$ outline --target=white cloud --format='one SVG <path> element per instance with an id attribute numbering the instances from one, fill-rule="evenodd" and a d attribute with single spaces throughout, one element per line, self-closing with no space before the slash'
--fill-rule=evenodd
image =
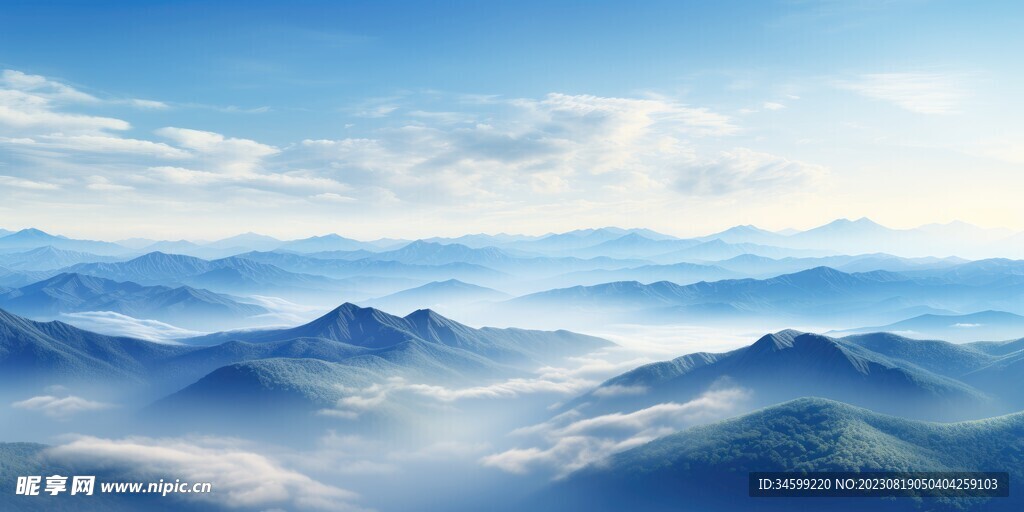
<path id="1" fill-rule="evenodd" d="M 0 73 L 0 83 L 6 88 L 21 91 L 31 92 L 39 96 L 54 100 L 58 100 L 70 102 L 78 102 L 91 103 L 100 102 L 97 98 L 60 82 L 54 81 L 38 75 L 30 75 L 19 71 L 7 69 Z"/>
<path id="2" fill-rule="evenodd" d="M 125 336 L 144 339 L 151 341 L 168 343 L 176 339 L 197 336 L 205 333 L 180 328 L 175 326 L 154 320 L 138 319 L 114 312 L 106 311 L 93 311 L 90 312 L 62 313 L 60 319 L 77 327 L 88 330 L 114 336 Z"/>
<path id="3" fill-rule="evenodd" d="M 32 190 L 54 190 L 59 188 L 57 184 L 36 181 L 10 176 L 6 176 L 0 175 L 0 186 L 18 188 Z"/>
<path id="4" fill-rule="evenodd" d="M 730 117 L 705 108 L 691 107 L 667 98 L 615 98 L 586 95 L 551 94 L 539 99 L 490 100 L 483 104 L 484 112 L 465 114 L 462 120 L 433 123 L 420 112 L 417 123 L 381 128 L 374 136 L 333 140 L 304 140 L 295 150 L 308 165 L 325 167 L 332 176 L 358 190 L 382 186 L 405 201 L 458 202 L 463 205 L 484 207 L 534 196 L 585 197 L 591 202 L 621 195 L 622 190 L 658 194 L 675 189 L 676 173 L 690 173 L 704 182 L 715 182 L 713 174 L 704 172 L 709 166 L 721 163 L 722 155 L 707 157 L 692 140 L 727 137 L 740 132 Z M 788 180 L 758 179 L 748 182 L 731 178 L 728 187 L 712 187 L 722 193 L 787 185 Z M 785 168 L 788 174 L 797 174 L 810 168 L 799 164 Z M 756 178 L 779 169 L 765 167 L 765 172 L 745 174 Z"/>
<path id="5" fill-rule="evenodd" d="M 156 110 L 164 110 L 170 108 L 170 106 L 163 102 L 153 100 L 137 99 L 128 100 L 128 104 L 137 108 L 143 109 Z"/>
<path id="6" fill-rule="evenodd" d="M 345 196 L 335 193 L 326 192 L 311 196 L 313 199 L 330 202 L 341 203 L 348 203 L 356 201 L 356 199 L 351 197 Z"/>
<path id="7" fill-rule="evenodd" d="M 148 169 L 150 172 L 171 183 L 187 185 L 199 185 L 211 183 L 224 180 L 223 177 L 215 173 L 204 171 L 200 171 L 181 167 L 167 166 L 156 166 Z"/>
<path id="8" fill-rule="evenodd" d="M 252 172 L 264 158 L 281 152 L 278 148 L 247 139 L 225 137 L 221 134 L 207 131 L 172 127 L 157 129 L 156 134 L 174 141 L 180 146 L 191 150 L 222 172 L 241 174 Z"/>
<path id="9" fill-rule="evenodd" d="M 679 177 L 675 184 L 678 191 L 697 196 L 710 195 L 714 196 L 730 194 L 746 190 L 767 190 L 779 188 L 800 186 L 812 182 L 827 172 L 824 167 L 799 161 L 794 161 L 770 154 L 758 152 L 745 148 L 738 148 L 719 153 L 716 158 L 706 161 L 694 161 L 683 165 L 678 169 Z"/>
<path id="10" fill-rule="evenodd" d="M 957 112 L 960 104 L 965 95 L 958 83 L 960 79 L 958 76 L 942 73 L 908 73 L 879 73 L 862 75 L 854 80 L 842 80 L 834 82 L 837 87 L 853 91 L 869 98 L 885 101 L 912 112 L 927 114 L 948 114 Z"/>
<path id="11" fill-rule="evenodd" d="M 354 502 L 359 498 L 355 493 L 322 483 L 296 471 L 284 467 L 273 459 L 255 452 L 235 440 L 208 437 L 159 439 L 140 437 L 120 439 L 106 439 L 84 436 L 47 450 L 50 456 L 59 459 L 69 459 L 93 466 L 108 467 L 129 467 L 135 475 L 165 478 L 170 475 L 192 482 L 210 482 L 214 491 L 209 494 L 189 494 L 188 498 L 218 502 L 229 507 L 259 508 L 284 507 L 305 510 L 361 510 Z"/>
<path id="12" fill-rule="evenodd" d="M 323 178 L 301 173 L 290 174 L 249 172 L 233 173 L 223 173 L 172 166 L 157 166 L 148 168 L 148 174 L 158 180 L 167 183 L 194 186 L 207 186 L 213 184 L 221 184 L 246 188 L 261 189 L 275 192 L 286 193 L 290 191 L 305 192 L 328 190 L 343 192 L 350 190 L 348 186 L 328 178 Z M 318 200 L 340 203 L 347 203 L 346 196 L 335 192 L 320 192 L 310 197 Z"/>
<path id="13" fill-rule="evenodd" d="M 484 223 L 514 215 L 519 219 L 571 215 L 606 218 L 610 210 L 639 207 L 640 196 L 647 210 L 690 202 L 705 190 L 715 197 L 806 184 L 820 168 L 772 155 L 760 159 L 721 151 L 725 140 L 743 131 L 730 116 L 664 96 L 623 98 L 553 93 L 537 98 L 515 98 L 430 95 L 423 104 L 445 103 L 438 113 L 398 104 L 398 98 L 378 99 L 360 108 L 385 115 L 357 137 L 329 140 L 312 138 L 278 146 L 206 130 L 172 126 L 156 129 L 154 139 L 120 133 L 133 128 L 126 120 L 80 113 L 84 109 L 113 105 L 159 110 L 169 106 L 155 100 L 98 98 L 56 80 L 10 71 L 0 83 L 0 144 L 14 153 L 18 171 L 4 172 L 0 186 L 29 190 L 79 190 L 68 207 L 91 210 L 100 216 L 112 216 L 130 207 L 105 204 L 101 192 L 124 192 L 124 204 L 161 204 L 196 215 L 234 214 L 242 207 L 273 206 L 310 216 L 326 203 L 336 210 L 401 217 L 417 206 L 428 206 L 431 220 L 470 215 Z"/>
<path id="14" fill-rule="evenodd" d="M 134 189 L 133 187 L 114 183 L 104 176 L 95 175 L 87 178 L 88 183 L 86 186 L 87 189 L 96 191 L 119 192 L 129 191 Z"/>
<path id="15" fill-rule="evenodd" d="M 594 386 L 597 382 L 580 379 L 564 380 L 556 381 L 552 380 L 517 378 L 489 385 L 464 388 L 448 388 L 439 386 L 420 384 L 406 384 L 402 389 L 443 402 L 448 402 L 466 399 L 479 399 L 510 398 L 525 394 L 545 393 L 574 394 Z"/>
<path id="16" fill-rule="evenodd" d="M 150 174 L 172 183 L 183 185 L 211 185 L 216 184 L 298 195 L 306 195 L 317 200 L 337 202 L 352 202 L 343 192 L 349 191 L 350 187 L 329 177 L 320 176 L 306 170 L 290 170 L 270 169 L 265 159 L 281 154 L 281 149 L 248 139 L 232 138 L 215 132 L 167 127 L 159 129 L 156 133 L 169 139 L 184 148 L 190 150 L 194 165 L 188 167 L 168 166 L 149 167 Z"/>
<path id="17" fill-rule="evenodd" d="M 59 397 L 51 395 L 43 395 L 34 397 L 11 404 L 14 408 L 37 411 L 41 412 L 47 416 L 54 418 L 63 419 L 79 413 L 103 410 L 113 408 L 112 404 L 89 400 L 76 396 L 69 396 Z"/>
<path id="18" fill-rule="evenodd" d="M 685 403 L 663 403 L 629 413 L 613 413 L 587 418 L 578 410 L 571 410 L 541 424 L 516 430 L 517 435 L 538 436 L 537 446 L 515 448 L 486 456 L 480 459 L 482 465 L 520 474 L 537 470 L 552 471 L 559 478 L 585 466 L 596 463 L 615 453 L 633 448 L 693 425 L 718 420 L 736 413 L 749 396 L 749 391 L 737 388 L 711 389 L 695 399 Z"/>
<path id="19" fill-rule="evenodd" d="M 92 153 L 119 153 L 148 156 L 166 159 L 178 159 L 187 158 L 191 155 L 184 150 L 161 143 L 138 139 L 124 138 L 105 135 L 66 135 L 57 133 L 38 137 L 34 143 L 41 143 L 50 148 Z"/>
<path id="20" fill-rule="evenodd" d="M 625 368 L 635 368 L 638 360 L 611 363 L 591 357 L 568 358 L 579 365 L 571 368 L 543 367 L 537 370 L 535 376 L 527 378 L 514 378 L 484 385 L 459 388 L 410 382 L 398 376 L 363 388 L 340 388 L 345 395 L 332 408 L 320 410 L 317 414 L 344 419 L 356 419 L 364 412 L 382 407 L 392 399 L 400 400 L 404 397 L 415 397 L 414 402 L 422 404 L 425 397 L 437 404 L 448 404 L 463 400 L 486 400 L 515 398 L 523 395 L 548 394 L 572 396 L 597 386 L 600 380 Z"/>
<path id="21" fill-rule="evenodd" d="M 0 75 L 0 133 L 13 130 L 20 137 L 56 132 L 73 133 L 98 133 L 110 130 L 127 130 L 131 126 L 125 121 L 108 117 L 94 116 L 60 111 L 61 106 L 68 104 L 93 104 L 100 103 L 99 99 L 65 84 L 36 75 L 31 75 L 15 70 L 4 70 Z"/>
<path id="22" fill-rule="evenodd" d="M 355 115 L 359 117 L 374 118 L 379 118 L 386 117 L 400 108 L 396 105 L 384 104 L 386 105 L 376 105 L 356 112 Z"/>
<path id="23" fill-rule="evenodd" d="M 649 390 L 644 386 L 631 386 L 609 385 L 600 387 L 593 392 L 593 396 L 600 397 L 628 396 L 633 395 L 640 395 L 644 394 Z"/>
<path id="24" fill-rule="evenodd" d="M 55 110 L 54 102 L 50 98 L 16 90 L 0 89 L 0 131 L 14 131 L 20 136 L 54 132 L 75 133 L 96 133 L 108 130 L 126 130 L 130 128 L 129 122 L 113 118 L 62 112 Z"/>
<path id="25" fill-rule="evenodd" d="M 786 108 L 786 105 L 776 102 L 765 102 L 762 106 L 763 109 L 771 111 L 781 110 Z"/>

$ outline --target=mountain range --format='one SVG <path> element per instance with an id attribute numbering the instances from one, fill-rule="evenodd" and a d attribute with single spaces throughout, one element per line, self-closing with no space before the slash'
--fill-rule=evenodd
<path id="1" fill-rule="evenodd" d="M 599 269 L 612 269 L 626 266 L 644 264 L 643 260 L 618 259 L 602 256 L 584 259 L 575 257 L 551 257 L 532 254 L 513 254 L 505 250 L 493 247 L 473 248 L 459 244 L 441 244 L 417 240 L 397 249 L 377 253 L 367 258 L 379 261 L 395 261 L 408 264 L 440 265 L 458 263 L 474 264 L 504 272 L 527 276 L 550 275 L 572 271 Z"/>
<path id="2" fill-rule="evenodd" d="M 35 322 L 0 309 L 0 380 L 9 388 L 53 385 L 115 385 L 127 382 L 135 383 L 123 391 L 143 395 L 177 390 L 222 367 L 256 360 L 286 358 L 285 362 L 268 366 L 254 365 L 243 366 L 254 372 L 279 371 L 299 360 L 314 360 L 356 368 L 365 375 L 413 378 L 426 383 L 456 382 L 471 383 L 523 374 L 541 362 L 611 346 L 606 340 L 564 331 L 547 332 L 516 329 L 471 328 L 425 309 L 400 318 L 375 309 L 346 304 L 311 322 L 291 329 L 233 331 L 187 340 L 193 345 L 166 345 L 138 339 L 100 335 L 59 322 Z M 296 367 L 309 368 L 308 363 Z"/>
<path id="3" fill-rule="evenodd" d="M 819 267 L 766 279 L 733 279 L 684 285 L 667 282 L 644 284 L 633 281 L 615 282 L 591 286 L 577 286 L 536 293 L 514 299 L 502 304 L 521 314 L 529 314 L 556 307 L 568 312 L 629 316 L 650 321 L 709 321 L 718 318 L 770 318 L 835 323 L 848 323 L 872 318 L 891 321 L 914 314 L 970 311 L 994 307 L 1019 308 L 1024 291 L 1024 281 L 1014 277 L 1007 279 L 1004 274 L 989 274 L 967 278 L 913 278 L 905 274 L 882 271 L 846 273 L 827 267 Z"/>
<path id="4" fill-rule="evenodd" d="M 883 326 L 865 327 L 835 331 L 829 334 L 842 336 L 851 334 L 881 332 L 890 332 L 911 338 L 930 339 L 940 339 L 963 343 L 982 340 L 1000 340 L 1012 338 L 1024 333 L 1024 316 L 1006 312 L 992 310 L 961 315 L 947 315 L 925 314 Z"/>
<path id="5" fill-rule="evenodd" d="M 62 236 L 49 234 L 38 229 L 28 228 L 0 237 L 0 251 L 9 252 L 22 252 L 32 249 L 49 246 L 59 249 L 103 255 L 117 255 L 126 252 L 124 247 L 108 242 L 72 239 Z"/>
<path id="6" fill-rule="evenodd" d="M 640 409 L 664 402 L 686 402 L 713 388 L 721 386 L 740 387 L 752 391 L 751 407 L 763 406 L 805 396 L 820 396 L 903 416 L 927 419 L 966 419 L 1012 410 L 1018 400 L 1016 395 L 990 383 L 980 388 L 969 384 L 978 380 L 976 376 L 990 374 L 988 367 L 1000 359 L 972 347 L 939 341 L 919 341 L 884 333 L 861 335 L 840 339 L 814 334 L 788 330 L 764 336 L 752 345 L 725 353 L 695 353 L 669 361 L 645 365 L 608 380 L 592 391 L 569 403 L 567 407 L 585 407 L 587 414 Z M 631 393 L 616 393 L 627 389 Z"/>
<path id="7" fill-rule="evenodd" d="M 187 352 L 188 347 L 166 345 L 130 338 L 106 336 L 82 330 L 61 322 L 35 322 L 0 309 L 0 379 L 6 388 L 39 388 L 56 384 L 92 384 L 115 381 L 122 382 L 142 383 L 157 361 Z"/>
<path id="8" fill-rule="evenodd" d="M 998 256 L 1024 257 L 1024 246 L 1020 242 L 1021 234 L 1003 229 L 986 229 L 960 222 L 924 225 L 911 229 L 891 229 L 864 217 L 856 220 L 841 219 L 807 230 L 784 230 L 775 232 L 748 225 L 736 226 L 713 234 L 684 239 L 646 229 L 626 229 L 611 227 L 578 230 L 539 236 L 500 233 L 496 235 L 478 234 L 455 237 L 428 237 L 421 242 L 482 248 L 492 247 L 542 255 L 588 257 L 582 251 L 588 251 L 593 255 L 636 258 L 641 254 L 663 254 L 708 242 L 737 246 L 748 245 L 780 249 L 830 251 L 835 254 L 858 254 L 866 252 L 884 252 L 902 256 L 956 256 L 978 258 Z M 129 239 L 117 243 L 72 239 L 29 228 L 15 232 L 0 229 L 0 251 L 26 250 L 50 245 L 60 249 L 107 255 L 126 255 L 139 250 L 150 252 L 173 248 L 207 258 L 239 254 L 243 252 L 281 250 L 285 252 L 310 253 L 329 251 L 359 251 L 377 252 L 399 249 L 411 241 L 396 239 L 361 241 L 333 234 L 286 241 L 254 233 L 246 233 L 211 242 L 205 241 Z M 606 243 L 607 254 L 593 249 Z M 660 261 L 664 263 L 675 263 L 680 261 Z"/>
<path id="9" fill-rule="evenodd" d="M 281 244 L 274 248 L 286 252 L 307 253 L 329 251 L 350 251 L 374 248 L 366 243 L 344 237 L 334 234 L 330 234 L 322 236 L 316 236 L 300 240 L 296 240 Z M 265 248 L 253 248 L 257 250 L 274 250 Z"/>
<path id="10" fill-rule="evenodd" d="M 509 243 L 500 243 L 494 245 L 513 248 L 525 251 L 554 255 L 572 253 L 579 250 L 591 247 L 632 234 L 637 234 L 646 239 L 659 240 L 672 240 L 674 237 L 646 229 L 625 229 L 614 227 L 607 227 L 594 229 L 583 229 L 562 233 L 552 233 L 533 240 L 522 240 Z"/>
<path id="11" fill-rule="evenodd" d="M 690 284 L 702 281 L 714 281 L 737 278 L 744 275 L 712 264 L 684 263 L 663 265 L 645 265 L 606 270 L 602 269 L 571 272 L 544 279 L 531 283 L 531 287 L 546 289 L 578 285 L 590 286 L 605 283 L 623 281 L 635 281 L 643 283 L 652 283 L 662 281 L 668 281 L 678 284 Z"/>
<path id="12" fill-rule="evenodd" d="M 340 282 L 321 276 L 289 272 L 273 265 L 261 263 L 246 258 L 232 257 L 209 261 L 189 256 L 152 252 L 124 262 L 104 263 L 82 263 L 62 269 L 64 273 L 75 273 L 122 281 L 129 281 L 147 285 L 179 286 L 184 285 L 208 289 L 222 293 L 279 295 L 286 297 L 321 298 L 335 296 L 344 289 Z"/>
<path id="13" fill-rule="evenodd" d="M 117 261 L 119 257 L 109 256 L 103 256 L 89 253 L 59 249 L 52 246 L 42 246 L 24 252 L 0 253 L 0 266 L 16 271 L 41 271 L 57 269 L 80 263 L 91 262 L 108 262 Z"/>
<path id="14" fill-rule="evenodd" d="M 98 311 L 110 311 L 141 319 L 154 319 L 192 329 L 208 329 L 232 323 L 238 326 L 251 325 L 246 320 L 269 312 L 265 307 L 242 302 L 232 297 L 186 286 L 174 288 L 163 286 L 144 286 L 129 282 L 121 282 L 73 273 L 64 273 L 0 295 L 0 307 L 14 313 L 39 319 L 54 319 L 64 313 Z"/>
<path id="15" fill-rule="evenodd" d="M 360 307 L 349 302 L 313 321 L 295 328 L 240 331 L 231 331 L 182 340 L 182 342 L 194 345 L 209 345 L 234 340 L 256 343 L 263 343 L 301 338 L 323 338 L 368 348 L 384 348 L 412 341 L 464 350 L 508 364 L 521 364 L 558 355 L 566 355 L 607 346 L 611 343 L 599 338 L 562 331 L 549 332 L 518 329 L 472 328 L 444 317 L 429 309 L 419 310 L 402 317 L 392 315 L 377 309 Z"/>
<path id="16" fill-rule="evenodd" d="M 339 279 L 357 276 L 367 277 L 415 279 L 429 281 L 449 279 L 456 279 L 474 282 L 497 282 L 510 277 L 506 274 L 480 265 L 462 262 L 434 265 L 410 264 L 394 261 L 361 257 L 351 260 L 344 258 L 332 258 L 328 255 L 308 254 L 297 254 L 278 252 L 248 252 L 237 257 L 273 265 L 293 272 L 317 274 Z"/>
<path id="17" fill-rule="evenodd" d="M 820 257 L 790 257 L 777 259 L 751 254 L 744 254 L 716 262 L 716 266 L 750 277 L 769 277 L 823 266 L 827 266 L 847 273 L 880 270 L 896 272 L 943 269 L 966 263 L 968 261 L 960 258 L 903 258 L 882 253 L 851 256 L 843 255 Z"/>
<path id="18" fill-rule="evenodd" d="M 586 352 L 613 345 L 605 340 L 564 331 L 549 332 L 514 329 L 470 328 L 428 310 L 420 310 L 401 318 L 375 309 L 345 304 L 312 322 L 290 329 L 226 332 L 182 341 L 195 345 L 216 344 L 211 347 L 198 349 L 190 358 L 211 350 L 220 363 L 226 361 L 221 354 L 227 349 L 252 353 L 263 347 L 274 347 L 272 351 L 225 366 L 156 404 L 156 410 L 245 410 L 251 412 L 268 411 L 268 404 L 289 403 L 287 407 L 308 410 L 332 406 L 353 390 L 384 382 L 386 378 L 400 377 L 421 383 L 466 385 L 522 375 L 541 361 Z M 329 345 L 328 354 L 336 354 L 339 347 L 344 355 L 322 356 L 324 342 Z M 301 344 L 303 350 L 296 352 L 295 344 Z"/>

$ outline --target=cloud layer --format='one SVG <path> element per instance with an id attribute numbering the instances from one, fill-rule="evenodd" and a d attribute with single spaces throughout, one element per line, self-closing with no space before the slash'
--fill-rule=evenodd
<path id="1" fill-rule="evenodd" d="M 61 320 L 83 329 L 114 336 L 126 336 L 158 342 L 172 342 L 177 339 L 201 335 L 202 332 L 188 330 L 155 320 L 139 319 L 118 313 L 107 311 L 94 311 L 90 312 L 61 313 Z"/>
<path id="2" fill-rule="evenodd" d="M 158 439 L 141 437 L 111 439 L 83 436 L 49 450 L 49 455 L 54 458 L 75 461 L 94 467 L 130 468 L 133 475 L 161 478 L 179 478 L 183 481 L 212 483 L 212 494 L 190 494 L 189 498 L 211 500 L 230 507 L 261 508 L 284 507 L 303 510 L 361 510 L 354 502 L 359 498 L 354 493 L 319 482 L 303 474 L 284 467 L 273 459 L 255 452 L 236 440 L 208 437 Z"/>
<path id="3" fill-rule="evenodd" d="M 480 459 L 482 465 L 520 474 L 536 471 L 550 472 L 559 478 L 590 464 L 598 463 L 610 455 L 638 446 L 693 425 L 721 419 L 734 414 L 749 397 L 749 391 L 738 388 L 712 389 L 699 397 L 684 403 L 669 402 L 628 413 L 619 412 L 586 418 L 580 411 L 573 409 L 544 423 L 520 429 L 515 433 L 533 440 L 534 446 L 512 449 L 488 455 Z"/>
<path id="4" fill-rule="evenodd" d="M 826 172 L 823 167 L 748 148 L 737 142 L 745 130 L 732 117 L 707 107 L 690 105 L 667 96 L 622 97 L 553 93 L 536 98 L 448 95 L 444 100 L 458 111 L 425 111 L 415 98 L 396 98 L 372 109 L 372 121 L 350 137 L 325 139 L 297 133 L 294 140 L 270 143 L 175 123 L 145 131 L 109 112 L 129 117 L 145 110 L 150 117 L 176 107 L 152 100 L 104 98 L 49 78 L 7 69 L 0 77 L 0 145 L 10 152 L 12 165 L 0 167 L 0 187 L 12 192 L 10 202 L 26 212 L 42 200 L 115 218 L 118 207 L 145 218 L 154 208 L 184 216 L 213 213 L 223 215 L 260 215 L 274 211 L 312 216 L 323 211 L 365 215 L 398 215 L 429 207 L 436 215 L 461 215 L 472 211 L 493 219 L 514 214 L 527 219 L 551 210 L 596 213 L 599 206 L 656 205 L 786 190 L 812 182 Z"/>
<path id="5" fill-rule="evenodd" d="M 50 395 L 37 396 L 10 404 L 14 408 L 41 412 L 51 418 L 64 419 L 80 413 L 104 410 L 115 407 L 111 404 L 89 400 L 76 396 L 69 396 L 59 397 Z"/>

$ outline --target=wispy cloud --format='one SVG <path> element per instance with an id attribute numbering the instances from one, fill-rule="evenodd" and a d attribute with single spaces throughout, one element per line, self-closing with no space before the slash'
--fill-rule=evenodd
<path id="1" fill-rule="evenodd" d="M 163 110 L 171 108 L 169 104 L 160 101 L 141 99 L 131 99 L 126 101 L 126 103 L 134 107 L 147 110 Z"/>
<path id="2" fill-rule="evenodd" d="M 119 98 L 103 99 L 79 90 L 62 82 L 38 75 L 32 75 L 20 71 L 7 69 L 0 72 L 0 85 L 7 89 L 21 91 L 31 94 L 38 98 L 43 98 L 53 102 L 74 103 L 124 105 L 143 110 L 160 110 L 169 109 L 170 105 L 160 101 L 136 98 L 118 99 Z"/>
<path id="3" fill-rule="evenodd" d="M 171 127 L 157 129 L 156 134 L 171 140 L 181 147 L 192 150 L 196 156 L 206 159 L 214 166 L 230 173 L 242 173 L 251 172 L 262 159 L 280 152 L 278 148 L 247 139 L 227 137 L 218 133 L 200 130 Z"/>
<path id="4" fill-rule="evenodd" d="M 106 177 L 98 175 L 94 175 L 86 178 L 87 182 L 86 189 L 95 191 L 114 192 L 124 192 L 134 190 L 133 187 L 125 185 L 113 183 Z"/>
<path id="5" fill-rule="evenodd" d="M 611 204 L 635 202 L 665 205 L 707 196 L 752 195 L 804 186 L 825 173 L 822 167 L 744 148 L 723 151 L 744 130 L 734 118 L 713 109 L 666 96 L 622 97 L 554 93 L 532 98 L 447 95 L 435 92 L 376 100 L 358 108 L 380 115 L 355 137 L 335 139 L 307 138 L 275 144 L 177 124 L 139 133 L 127 120 L 81 112 L 114 104 L 159 111 L 175 105 L 152 100 L 106 100 L 55 80 L 11 71 L 0 85 L 0 142 L 18 164 L 0 180 L 0 185 L 19 192 L 25 212 L 32 209 L 27 202 L 41 191 L 76 190 L 75 196 L 60 195 L 73 205 L 124 211 L 132 205 L 163 203 L 186 212 L 236 212 L 243 207 L 253 216 L 252 205 L 287 207 L 292 211 L 322 217 L 320 210 L 396 216 L 429 204 L 433 216 L 467 215 L 495 219 L 510 215 L 550 218 L 552 209 L 599 216 Z M 123 200 L 112 206 L 101 194 L 121 192 Z"/>
<path id="6" fill-rule="evenodd" d="M 869 98 L 888 102 L 908 111 L 925 114 L 949 114 L 958 112 L 965 94 L 960 84 L 963 76 L 946 73 L 921 73 L 906 72 L 902 73 L 885 73 L 865 74 L 850 80 L 838 80 L 834 82 L 835 86 L 843 89 L 850 90 Z"/>
<path id="7" fill-rule="evenodd" d="M 88 400 L 74 395 L 60 397 L 49 395 L 43 395 L 12 403 L 12 407 L 19 409 L 38 411 L 52 418 L 63 419 L 80 413 L 103 410 L 113 408 L 112 404 Z"/>
<path id="8" fill-rule="evenodd" d="M 536 471 L 552 472 L 556 477 L 562 477 L 585 466 L 599 462 L 612 454 L 633 448 L 692 425 L 718 420 L 733 415 L 748 398 L 750 392 L 739 388 L 713 389 L 688 402 L 680 403 L 670 402 L 627 413 L 612 413 L 587 418 L 580 411 L 571 410 L 541 424 L 519 429 L 516 434 L 536 437 L 535 446 L 515 448 L 486 456 L 480 459 L 482 465 L 520 474 Z"/>
<path id="9" fill-rule="evenodd" d="M 130 155 L 149 156 L 164 159 L 180 159 L 187 158 L 191 155 L 185 150 L 173 147 L 164 143 L 145 140 L 118 137 L 107 135 L 90 134 L 68 135 L 57 133 L 38 136 L 34 139 L 25 139 L 20 142 L 24 144 L 43 144 L 49 149 L 58 149 L 89 153 L 126 154 Z"/>
<path id="10" fill-rule="evenodd" d="M 0 73 L 0 84 L 11 90 L 30 92 L 37 97 L 68 102 L 97 103 L 101 101 L 94 96 L 80 91 L 66 84 L 38 75 L 31 75 L 20 71 L 7 69 Z"/>
<path id="11" fill-rule="evenodd" d="M 320 415 L 344 419 L 356 419 L 366 412 L 381 409 L 387 404 L 397 402 L 409 397 L 414 397 L 413 403 L 423 404 L 423 398 L 429 399 L 437 404 L 451 403 L 464 400 L 485 400 L 514 398 L 519 396 L 543 393 L 570 396 L 596 385 L 598 382 L 579 378 L 554 380 L 542 378 L 517 378 L 486 385 L 457 388 L 408 382 L 404 379 L 395 377 L 381 383 L 377 383 L 361 388 L 341 388 L 346 395 L 338 400 L 334 407 L 317 411 Z"/>
<path id="12" fill-rule="evenodd" d="M 738 148 L 719 153 L 716 157 L 706 161 L 695 161 L 680 166 L 675 186 L 679 191 L 696 196 L 721 196 L 744 190 L 754 190 L 767 191 L 781 188 L 802 186 L 822 177 L 828 172 L 825 167 L 809 163 L 791 160 L 771 154 L 758 152 L 745 148 Z"/>
<path id="13" fill-rule="evenodd" d="M 12 187 L 30 190 L 55 190 L 59 188 L 59 185 L 52 183 L 48 183 L 10 176 L 4 176 L 0 175 L 0 186 Z"/>
<path id="14" fill-rule="evenodd" d="M 56 132 L 65 133 L 100 133 L 110 130 L 120 131 L 130 129 L 130 123 L 119 119 L 65 112 L 58 110 L 58 102 L 66 97 L 67 93 L 51 94 L 37 94 L 16 89 L 0 89 L 0 133 L 9 133 L 21 138 Z"/>
<path id="15" fill-rule="evenodd" d="M 416 403 L 422 403 L 422 398 L 427 398 L 438 404 L 446 404 L 466 400 L 483 400 L 508 399 L 526 395 L 549 394 L 564 397 L 572 396 L 595 387 L 606 377 L 649 361 L 645 358 L 611 362 L 594 356 L 567 358 L 567 367 L 541 366 L 532 377 L 513 378 L 478 386 L 454 387 L 416 383 L 397 377 L 362 388 L 341 388 L 346 396 L 338 400 L 334 407 L 320 411 L 321 415 L 347 419 L 356 419 L 364 412 L 380 408 L 391 400 L 400 400 L 404 397 L 414 397 Z"/>
<path id="16" fill-rule="evenodd" d="M 737 179 L 734 172 L 717 172 L 723 155 L 707 154 L 692 140 L 728 138 L 741 132 L 731 117 L 706 108 L 689 106 L 668 98 L 622 98 L 552 93 L 542 98 L 489 99 L 480 113 L 435 122 L 421 110 L 416 113 L 417 122 L 382 128 L 369 137 L 328 140 L 305 139 L 300 146 L 309 160 L 328 165 L 334 176 L 356 188 L 385 187 L 400 199 L 418 202 L 459 200 L 463 203 L 517 201 L 529 196 L 586 196 L 595 202 L 624 188 L 650 194 L 679 188 L 671 186 L 683 175 L 707 184 L 706 188 L 723 194 L 792 184 L 780 176 L 794 176 L 816 170 L 799 162 L 790 162 L 782 174 L 779 166 L 765 166 L 762 173 L 747 173 L 744 177 L 758 178 L 772 171 L 773 179 Z"/>
<path id="17" fill-rule="evenodd" d="M 138 319 L 118 313 L 107 311 L 94 311 L 88 312 L 62 313 L 60 319 L 80 328 L 115 336 L 126 336 L 160 342 L 173 342 L 171 340 L 201 335 L 205 333 L 180 328 L 156 320 Z"/>

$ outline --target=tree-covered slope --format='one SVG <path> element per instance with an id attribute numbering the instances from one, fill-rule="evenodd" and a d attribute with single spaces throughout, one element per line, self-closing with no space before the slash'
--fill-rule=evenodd
<path id="1" fill-rule="evenodd" d="M 919 422 L 887 416 L 833 401 L 814 398 L 803 398 L 715 424 L 691 428 L 613 456 L 608 460 L 575 473 L 548 489 L 535 503 L 540 510 L 626 510 L 664 511 L 685 509 L 714 511 L 793 510 L 809 507 L 814 510 L 944 510 L 949 509 L 1018 510 L 1022 503 L 1019 493 L 1008 499 L 993 499 L 982 504 L 978 499 L 942 500 L 886 499 L 815 499 L 748 498 L 747 473 L 758 471 L 1010 471 L 1012 483 L 1024 476 L 1024 413 L 977 421 L 947 424 Z"/>

